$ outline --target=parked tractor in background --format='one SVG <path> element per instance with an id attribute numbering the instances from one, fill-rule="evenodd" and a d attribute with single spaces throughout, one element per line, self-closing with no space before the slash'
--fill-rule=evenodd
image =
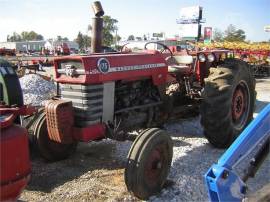
<path id="1" fill-rule="evenodd" d="M 216 42 L 214 43 L 206 44 L 200 43 L 196 44 L 196 46 L 201 48 L 210 50 L 213 49 L 220 49 L 220 48 L 229 50 L 230 52 L 230 57 L 240 59 L 248 63 L 253 70 L 254 76 L 257 77 L 266 77 L 270 76 L 270 43 L 266 42 L 249 43 L 245 42 Z"/>
<path id="2" fill-rule="evenodd" d="M 60 55 L 70 55 L 70 49 L 67 43 L 64 42 L 56 47 L 54 53 L 55 51 L 55 55 L 59 56 Z"/>
<path id="3" fill-rule="evenodd" d="M 157 51 L 149 50 L 140 53 L 124 52 L 102 53 L 102 32 L 104 12 L 99 1 L 93 3 L 95 16 L 92 27 L 92 54 L 87 56 L 68 56 L 56 58 L 54 62 L 55 78 L 57 85 L 57 96 L 48 101 L 35 124 L 34 137 L 37 146 L 42 156 L 51 161 L 64 159 L 74 152 L 79 141 L 86 142 L 109 138 L 122 141 L 129 140 L 133 142 L 127 158 L 125 173 L 125 180 L 128 190 L 141 199 L 147 199 L 152 195 L 159 192 L 165 183 L 171 164 L 173 152 L 172 148 L 173 144 L 171 138 L 165 131 L 158 128 L 164 123 L 171 120 L 176 120 L 191 109 L 200 108 L 201 120 L 206 138 L 215 146 L 219 148 L 228 147 L 251 120 L 254 108 L 255 94 L 255 81 L 251 71 L 246 63 L 240 60 L 227 58 L 227 51 L 220 50 L 216 51 L 186 52 L 186 55 L 174 55 L 168 46 L 157 42 L 164 50 Z M 130 134 L 129 131 L 144 129 L 139 135 Z M 165 49 L 170 54 L 163 54 Z"/>
<path id="4" fill-rule="evenodd" d="M 31 167 L 28 144 L 28 134 L 26 129 L 20 126 L 20 115 L 31 115 L 35 112 L 35 108 L 24 106 L 22 92 L 17 75 L 11 65 L 7 62 L 0 60 L 0 126 L 1 130 L 0 137 L 0 153 L 1 157 L 0 178 L 1 182 L 0 195 L 0 201 L 16 201 L 24 187 L 26 186 L 30 178 Z"/>
<path id="5" fill-rule="evenodd" d="M 16 54 L 16 53 L 15 49 L 0 48 L 0 56 L 15 56 Z"/>
<path id="6" fill-rule="evenodd" d="M 7 106 L 0 104 L 0 122 L 1 130 L 0 141 L 1 167 L 0 172 L 1 170 L 0 180 L 1 178 L 0 199 L 2 201 L 15 201 L 19 196 L 21 192 L 26 186 L 30 178 L 31 168 L 30 157 L 29 153 L 28 140 L 28 134 L 26 129 L 17 124 L 12 123 L 16 121 L 16 117 L 20 115 L 28 115 L 33 113 L 35 111 L 31 108 L 23 107 L 13 107 Z"/>

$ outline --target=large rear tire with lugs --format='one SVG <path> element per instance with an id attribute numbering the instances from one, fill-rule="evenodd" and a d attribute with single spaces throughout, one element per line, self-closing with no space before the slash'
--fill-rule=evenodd
<path id="1" fill-rule="evenodd" d="M 144 131 L 135 139 L 128 155 L 128 159 L 127 164 L 125 171 L 125 181 L 128 190 L 132 192 L 135 196 L 143 200 L 147 200 L 151 196 L 161 191 L 166 180 L 170 169 L 172 158 L 173 152 L 172 145 L 172 140 L 170 136 L 164 131 L 157 128 L 152 128 Z"/>
<path id="2" fill-rule="evenodd" d="M 252 120 L 256 96 L 255 87 L 255 80 L 253 76 L 252 70 L 245 62 L 235 59 L 226 59 L 223 65 L 216 68 L 210 68 L 210 74 L 205 80 L 205 85 L 202 94 L 203 101 L 200 108 L 201 116 L 201 123 L 204 128 L 204 133 L 209 142 L 216 147 L 220 148 L 224 148 L 228 147 L 248 124 Z"/>
<path id="3" fill-rule="evenodd" d="M 55 142 L 49 139 L 47 127 L 46 116 L 45 112 L 43 112 L 39 117 L 36 122 L 34 132 L 34 146 L 36 146 L 41 156 L 45 158 L 46 160 L 51 161 L 57 161 L 65 159 L 75 152 L 77 146 L 77 142 L 75 142 L 68 144 L 63 144 Z"/>

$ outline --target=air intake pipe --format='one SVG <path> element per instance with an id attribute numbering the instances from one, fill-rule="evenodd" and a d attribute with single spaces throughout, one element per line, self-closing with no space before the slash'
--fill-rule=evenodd
<path id="1" fill-rule="evenodd" d="M 96 17 L 92 18 L 92 30 L 91 47 L 91 52 L 94 53 L 98 53 L 102 52 L 102 36 L 103 24 L 103 20 L 102 15 L 103 17 L 104 13 L 101 3 L 99 1 L 95 1 L 92 5 L 93 13 L 94 11 L 95 16 Z"/>

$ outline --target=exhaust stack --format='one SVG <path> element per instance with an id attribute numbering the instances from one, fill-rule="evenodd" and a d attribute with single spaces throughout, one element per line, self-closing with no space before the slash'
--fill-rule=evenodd
<path id="1" fill-rule="evenodd" d="M 103 17 L 104 13 L 101 3 L 98 1 L 97 1 L 92 4 L 92 8 L 95 15 L 94 19 L 93 17 L 92 20 L 92 30 L 91 47 L 91 52 L 94 53 L 100 53 L 102 50 L 102 36 L 103 24 L 103 20 L 102 15 Z"/>

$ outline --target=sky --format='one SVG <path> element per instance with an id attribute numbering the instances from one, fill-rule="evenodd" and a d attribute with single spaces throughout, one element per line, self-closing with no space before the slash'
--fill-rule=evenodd
<path id="1" fill-rule="evenodd" d="M 118 20 L 118 34 L 123 38 L 127 37 L 132 34 L 136 36 L 141 36 L 157 32 L 165 32 L 168 37 L 179 34 L 179 25 L 175 22 L 180 16 L 180 9 L 189 6 L 203 6 L 203 18 L 207 18 L 203 26 L 208 26 L 225 30 L 228 25 L 232 24 L 246 32 L 247 40 L 256 41 L 270 40 L 270 32 L 266 33 L 263 29 L 265 25 L 270 25 L 270 0 L 175 0 L 100 0 L 106 15 L 108 15 Z M 58 34 L 71 40 L 75 39 L 79 31 L 85 34 L 87 33 L 87 28 L 91 21 L 93 14 L 91 6 L 92 0 L 0 0 L 0 41 L 6 41 L 7 35 L 15 32 L 19 33 L 32 30 L 43 35 L 46 39 L 51 38 L 55 38 Z"/>

